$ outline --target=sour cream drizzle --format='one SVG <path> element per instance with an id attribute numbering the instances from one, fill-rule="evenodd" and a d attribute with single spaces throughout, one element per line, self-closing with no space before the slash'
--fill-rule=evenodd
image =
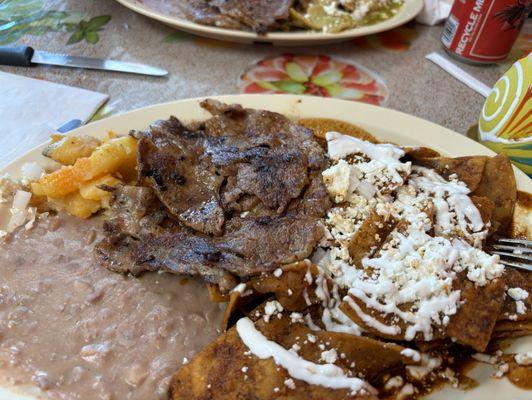
<path id="1" fill-rule="evenodd" d="M 399 160 L 405 154 L 403 150 L 396 146 L 389 144 L 375 144 L 350 136 L 345 135 L 335 132 L 327 132 L 326 139 L 328 143 L 328 154 L 330 159 L 337 160 L 343 158 L 351 154 L 361 153 L 369 157 L 370 159 L 385 165 L 394 182 L 399 183 L 403 181 L 399 171 L 406 165 Z"/>
<path id="2" fill-rule="evenodd" d="M 318 364 L 305 360 L 292 352 L 287 350 L 278 344 L 267 339 L 261 332 L 257 330 L 254 324 L 248 317 L 239 320 L 236 325 L 236 329 L 242 341 L 257 358 L 264 359 L 273 358 L 276 364 L 286 369 L 288 373 L 292 378 L 301 380 L 309 384 L 321 386 L 334 389 L 349 389 L 353 392 L 356 393 L 364 389 L 370 392 L 376 392 L 367 382 L 355 377 L 348 377 L 341 368 L 333 364 Z"/>
<path id="3" fill-rule="evenodd" d="M 419 332 L 427 341 L 433 337 L 433 325 L 445 326 L 460 304 L 460 291 L 452 289 L 458 273 L 465 272 L 468 279 L 480 286 L 500 276 L 504 269 L 497 256 L 492 256 L 480 250 L 490 225 L 485 224 L 479 211 L 469 196 L 470 190 L 455 175 L 445 179 L 432 169 L 416 166 L 400 161 L 405 151 L 391 144 L 375 144 L 334 132 L 326 134 L 329 158 L 345 164 L 344 169 L 363 172 L 360 182 L 369 179 L 376 188 L 387 188 L 387 192 L 377 193 L 370 199 L 361 199 L 358 192 L 347 188 L 349 196 L 342 196 L 349 206 L 329 214 L 327 221 L 331 236 L 323 246 L 329 248 L 318 264 L 332 273 L 334 282 L 350 293 L 344 299 L 367 326 L 389 335 L 403 333 L 406 340 L 413 340 Z M 372 210 L 381 216 L 402 222 L 389 236 L 384 246 L 374 255 L 364 258 L 359 265 L 353 265 L 348 252 L 349 240 Z M 322 173 L 331 180 L 324 180 L 328 191 L 340 188 L 334 180 L 337 175 L 328 173 L 335 165 Z M 364 213 L 347 212 L 350 206 L 359 209 L 360 204 L 365 204 Z M 404 322 L 404 331 L 393 322 L 398 317 Z M 377 315 L 386 316 L 385 322 Z M 404 304 L 411 305 L 406 311 Z"/>
<path id="4" fill-rule="evenodd" d="M 464 232 L 470 231 L 475 232 L 480 231 L 485 227 L 480 213 L 468 195 L 470 191 L 462 182 L 456 181 L 447 181 L 434 171 L 420 166 L 415 166 L 412 168 L 415 173 L 409 177 L 409 185 L 434 197 L 433 202 L 436 209 L 436 229 L 438 234 L 447 234 L 451 233 L 453 226 L 451 222 L 450 207 L 454 210 L 459 227 Z"/>

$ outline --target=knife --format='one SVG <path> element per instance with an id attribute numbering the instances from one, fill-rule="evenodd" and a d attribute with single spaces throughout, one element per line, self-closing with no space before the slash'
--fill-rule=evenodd
<path id="1" fill-rule="evenodd" d="M 35 50 L 31 47 L 27 46 L 22 46 L 10 47 L 0 46 L 0 65 L 23 66 L 29 67 L 38 64 L 45 64 L 58 66 L 113 71 L 144 75 L 161 76 L 168 75 L 167 71 L 156 67 L 135 63 L 119 61 L 73 56 L 61 54 L 56 54 Z"/>

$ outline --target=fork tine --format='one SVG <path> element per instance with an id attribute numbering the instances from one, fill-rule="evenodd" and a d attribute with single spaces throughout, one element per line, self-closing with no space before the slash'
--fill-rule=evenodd
<path id="1" fill-rule="evenodd" d="M 524 239 L 516 239 L 504 238 L 500 238 L 496 241 L 504 243 L 516 244 L 520 244 L 523 245 L 527 247 L 532 247 L 532 241 Z"/>
<path id="2" fill-rule="evenodd" d="M 506 257 L 516 258 L 516 259 L 528 261 L 532 261 L 532 256 L 525 255 L 521 254 L 517 254 L 506 252 L 498 251 L 494 251 L 491 253 Z"/>
<path id="3" fill-rule="evenodd" d="M 519 263 L 510 262 L 505 260 L 501 260 L 500 263 L 506 266 L 512 267 L 532 272 L 532 266 Z"/>
<path id="4" fill-rule="evenodd" d="M 495 244 L 491 246 L 494 247 L 492 248 L 499 250 L 508 250 L 514 252 L 514 254 L 525 254 L 532 253 L 532 248 L 524 247 L 519 247 L 507 245 Z"/>

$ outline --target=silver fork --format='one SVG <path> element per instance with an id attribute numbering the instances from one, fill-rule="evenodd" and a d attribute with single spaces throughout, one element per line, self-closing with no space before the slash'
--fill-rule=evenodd
<path id="1" fill-rule="evenodd" d="M 501 259 L 500 263 L 506 266 L 512 267 L 529 271 L 532 271 L 532 241 L 523 239 L 519 239 L 499 238 L 491 247 L 495 250 L 491 250 L 490 253 L 499 255 Z"/>

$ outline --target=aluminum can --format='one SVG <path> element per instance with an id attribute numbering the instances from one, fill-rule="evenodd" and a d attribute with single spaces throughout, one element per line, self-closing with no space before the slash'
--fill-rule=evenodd
<path id="1" fill-rule="evenodd" d="M 493 63 L 503 60 L 507 57 L 524 23 L 532 8 L 532 0 L 455 0 L 442 34 L 441 40 L 444 47 L 451 56 L 465 62 L 486 64 Z"/>

